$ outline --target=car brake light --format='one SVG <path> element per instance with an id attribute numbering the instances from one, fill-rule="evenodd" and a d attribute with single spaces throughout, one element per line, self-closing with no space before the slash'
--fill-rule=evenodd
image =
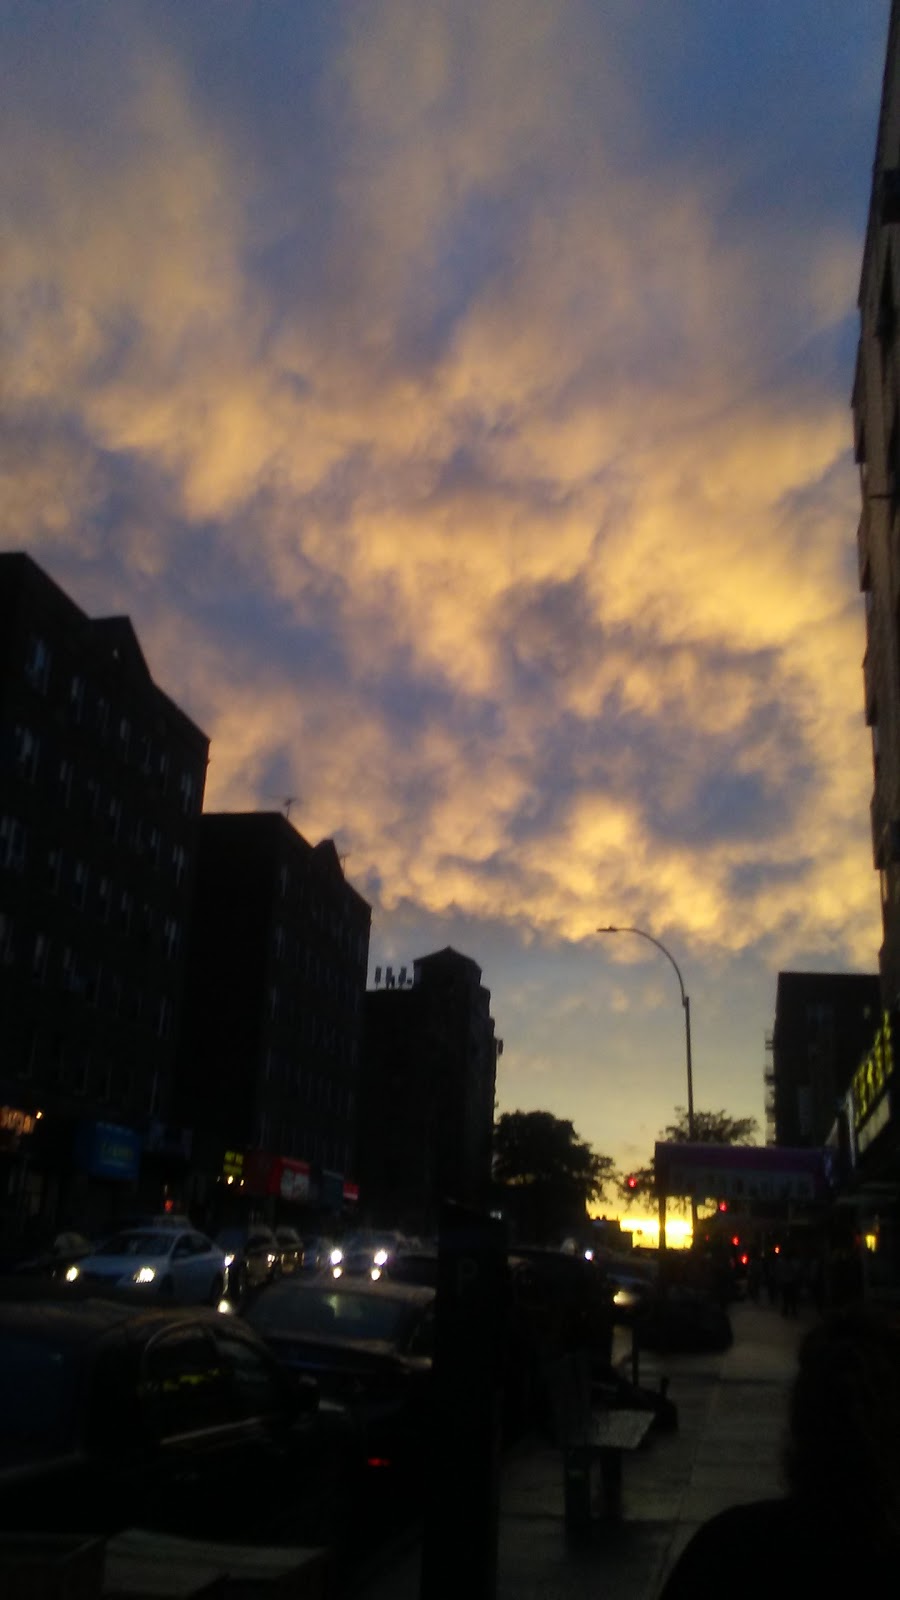
<path id="1" fill-rule="evenodd" d="M 385 1468 L 390 1467 L 391 1463 L 389 1458 L 373 1456 L 367 1459 L 367 1466 L 373 1468 Z"/>

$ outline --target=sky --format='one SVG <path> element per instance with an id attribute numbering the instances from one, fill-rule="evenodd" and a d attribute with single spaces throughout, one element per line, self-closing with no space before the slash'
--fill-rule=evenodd
<path id="1" fill-rule="evenodd" d="M 115 0 L 0 0 L 3 359 L 0 548 L 27 550 L 89 615 L 130 614 L 154 679 L 211 737 L 206 810 L 278 809 L 311 841 L 332 837 L 373 913 L 370 971 L 452 945 L 481 965 L 499 1035 L 498 1110 L 549 1109 L 625 1170 L 648 1162 L 658 1133 L 686 1101 L 684 1021 L 676 972 L 645 939 L 595 934 L 604 925 L 640 927 L 666 945 L 690 995 L 696 1105 L 764 1121 L 762 1076 L 779 969 L 876 972 L 881 925 L 868 822 L 873 770 L 862 699 L 863 611 L 855 572 L 859 501 L 849 408 L 858 325 L 856 303 L 888 21 L 888 0 Z"/>

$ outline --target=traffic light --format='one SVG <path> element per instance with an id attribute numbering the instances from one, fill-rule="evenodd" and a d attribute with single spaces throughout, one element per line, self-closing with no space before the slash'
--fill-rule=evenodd
<path id="1" fill-rule="evenodd" d="M 626 1185 L 629 1190 L 632 1191 L 636 1190 L 638 1183 L 637 1175 L 631 1174 L 626 1177 Z"/>
<path id="2" fill-rule="evenodd" d="M 725 1200 L 720 1200 L 718 1203 L 718 1210 L 721 1214 L 727 1212 L 728 1208 L 728 1202 Z"/>

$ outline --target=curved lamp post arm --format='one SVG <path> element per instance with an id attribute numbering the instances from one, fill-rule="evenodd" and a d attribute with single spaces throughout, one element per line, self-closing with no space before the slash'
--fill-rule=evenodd
<path id="1" fill-rule="evenodd" d="M 645 930 L 634 927 L 608 926 L 595 930 L 599 933 L 622 933 L 636 935 L 651 943 L 668 959 L 674 970 L 678 979 L 685 1018 L 688 1107 L 688 1124 L 689 1140 L 694 1141 L 695 1129 L 692 1072 L 692 1060 L 689 997 L 686 993 L 680 968 L 669 950 L 654 936 Z"/>

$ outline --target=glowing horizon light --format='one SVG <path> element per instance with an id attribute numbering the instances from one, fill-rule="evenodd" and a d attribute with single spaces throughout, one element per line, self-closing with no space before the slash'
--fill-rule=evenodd
<path id="1" fill-rule="evenodd" d="M 655 1248 L 659 1247 L 659 1218 L 641 1214 L 630 1214 L 619 1218 L 622 1231 L 632 1233 L 634 1244 Z M 692 1231 L 690 1218 L 671 1217 L 666 1219 L 666 1237 L 667 1247 L 675 1249 L 689 1249 L 692 1242 Z"/>

